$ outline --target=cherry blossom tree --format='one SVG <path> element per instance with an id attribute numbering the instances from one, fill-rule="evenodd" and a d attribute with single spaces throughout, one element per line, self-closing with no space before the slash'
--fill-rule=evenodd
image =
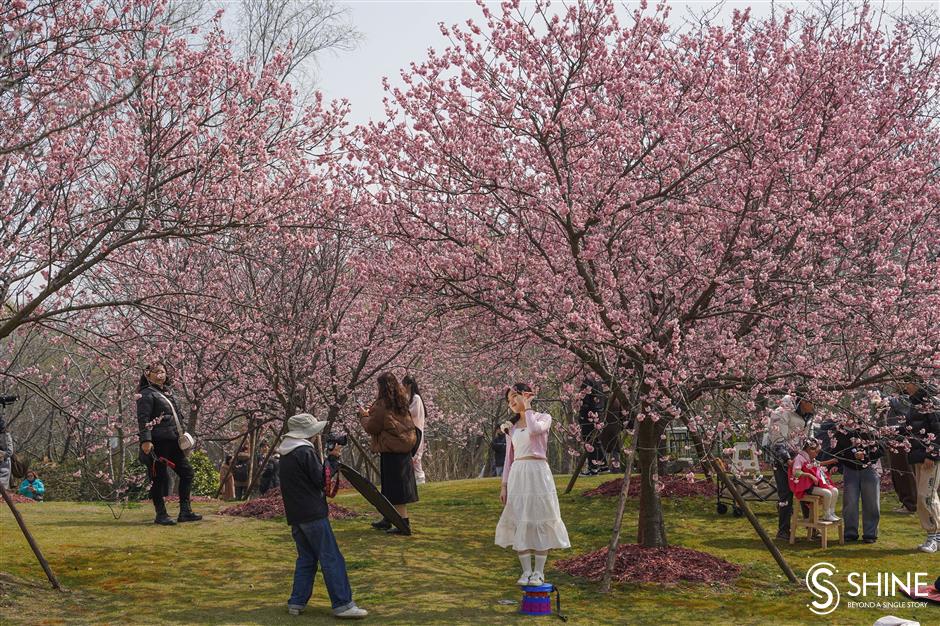
<path id="1" fill-rule="evenodd" d="M 182 37 L 171 37 L 169 26 L 160 22 L 165 3 L 146 0 L 90 3 L 58 1 L 42 3 L 8 2 L 2 7 L 4 73 L 0 89 L 0 203 L 4 207 L 0 224 L 0 340 L 22 325 L 62 319 L 71 311 L 136 302 L 90 297 L 82 282 L 121 260 L 128 250 L 165 238 L 202 238 L 233 228 L 261 224 L 293 210 L 306 191 L 310 176 L 305 157 L 331 135 L 337 118 L 318 101 L 300 117 L 292 106 L 293 91 L 277 79 L 288 57 L 277 56 L 259 73 L 237 59 L 216 22 L 195 46 Z"/>
<path id="2" fill-rule="evenodd" d="M 137 432 L 131 404 L 141 365 L 160 357 L 178 369 L 192 429 L 199 427 L 200 411 L 231 419 L 231 410 L 220 411 L 232 372 L 227 353 L 211 344 L 227 311 L 217 300 L 216 276 L 195 265 L 198 250 L 213 250 L 217 259 L 247 230 L 307 227 L 328 171 L 345 113 L 340 105 L 325 105 L 318 93 L 305 100 L 310 106 L 297 107 L 295 90 L 283 82 L 292 65 L 285 51 L 267 50 L 263 59 L 241 59 L 222 31 L 218 13 L 205 30 L 180 30 L 187 17 L 170 2 L 143 0 L 89 3 L 55 0 L 51 2 L 4 2 L 0 43 L 0 239 L 0 341 L 3 345 L 0 373 L 6 381 L 36 392 L 65 419 L 65 456 L 73 436 L 94 439 Z M 17 349 L 29 343 L 41 344 L 56 357 L 26 364 Z M 230 340 L 219 345 L 229 350 L 238 345 Z"/>
<path id="3" fill-rule="evenodd" d="M 936 166 L 940 133 L 929 115 L 939 76 L 936 52 L 914 55 L 910 33 L 902 22 L 889 36 L 877 31 L 873 14 L 863 6 L 837 25 L 792 14 L 759 22 L 738 11 L 728 28 L 705 23 L 684 32 L 671 32 L 665 10 L 636 10 L 623 25 L 609 2 L 579 3 L 555 14 L 539 3 L 527 14 L 512 1 L 498 15 L 482 4 L 483 24 L 441 29 L 453 45 L 402 72 L 403 88 L 388 87 L 387 120 L 372 123 L 361 136 L 377 201 L 388 210 L 380 228 L 398 235 L 398 260 L 416 290 L 433 293 L 456 308 L 474 308 L 505 333 L 520 333 L 571 354 L 611 385 L 618 399 L 636 415 L 641 490 L 638 539 L 643 546 L 667 545 L 656 481 L 656 451 L 666 423 L 678 418 L 694 427 L 724 418 L 698 401 L 721 389 L 745 394 L 745 410 L 756 411 L 755 398 L 805 384 L 820 397 L 884 382 L 901 366 L 935 372 L 938 364 L 938 185 Z"/>

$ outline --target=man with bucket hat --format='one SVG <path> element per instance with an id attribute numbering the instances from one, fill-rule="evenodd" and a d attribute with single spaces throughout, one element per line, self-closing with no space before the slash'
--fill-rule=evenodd
<path id="1" fill-rule="evenodd" d="M 306 413 L 289 417 L 288 429 L 276 451 L 280 454 L 279 475 L 286 516 L 298 553 L 295 568 L 292 592 L 287 604 L 290 615 L 298 615 L 303 612 L 312 594 L 313 585 L 318 566 L 322 569 L 323 577 L 330 598 L 334 617 L 345 619 L 364 618 L 368 613 L 353 602 L 345 564 L 329 522 L 329 512 L 324 490 L 326 486 L 323 465 L 313 444 L 327 424 Z M 329 454 L 335 457 L 339 455 L 342 446 L 336 446 Z"/>

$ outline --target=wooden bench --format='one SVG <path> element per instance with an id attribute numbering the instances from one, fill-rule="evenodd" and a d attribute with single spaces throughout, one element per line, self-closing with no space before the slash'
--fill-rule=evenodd
<path id="1" fill-rule="evenodd" d="M 817 531 L 821 534 L 822 548 L 828 548 L 828 532 L 833 529 L 838 529 L 839 544 L 844 546 L 844 523 L 841 518 L 834 522 L 828 522 L 819 519 L 823 500 L 821 496 L 807 494 L 800 500 L 795 499 L 791 520 L 789 544 L 795 544 L 798 528 L 807 528 L 807 540 L 813 540 L 813 531 Z M 809 506 L 809 517 L 804 519 L 801 514 L 800 502 Z"/>

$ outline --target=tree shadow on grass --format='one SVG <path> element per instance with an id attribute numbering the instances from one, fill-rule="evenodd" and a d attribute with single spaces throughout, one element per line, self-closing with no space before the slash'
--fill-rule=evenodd
<path id="1" fill-rule="evenodd" d="M 106 518 L 85 520 L 69 519 L 65 520 L 43 521 L 42 520 L 30 522 L 30 526 L 49 526 L 57 528 L 82 527 L 113 527 L 117 526 L 128 527 L 132 526 L 141 527 L 150 527 L 154 526 L 152 520 L 148 521 L 142 521 L 138 519 L 115 520 L 110 516 Z"/>
<path id="2" fill-rule="evenodd" d="M 889 557 L 911 555 L 911 550 L 886 548 L 873 548 L 867 544 L 839 544 L 837 539 L 831 538 L 824 554 L 846 558 L 860 558 L 878 556 Z M 729 550 L 745 550 L 766 551 L 766 546 L 755 534 L 753 538 L 729 537 L 721 537 L 702 541 L 702 545 Z M 822 548 L 820 541 L 811 541 L 799 536 L 795 544 L 774 542 L 786 558 L 789 553 L 821 552 Z"/>

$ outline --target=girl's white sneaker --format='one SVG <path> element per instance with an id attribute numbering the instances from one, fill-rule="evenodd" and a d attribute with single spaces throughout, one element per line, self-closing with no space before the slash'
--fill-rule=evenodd
<path id="1" fill-rule="evenodd" d="M 544 574 L 537 571 L 532 573 L 528 579 L 528 585 L 535 586 L 544 584 Z"/>
<path id="2" fill-rule="evenodd" d="M 523 572 L 519 579 L 517 581 L 517 585 L 523 586 L 529 584 L 529 580 L 532 574 L 531 572 Z"/>

